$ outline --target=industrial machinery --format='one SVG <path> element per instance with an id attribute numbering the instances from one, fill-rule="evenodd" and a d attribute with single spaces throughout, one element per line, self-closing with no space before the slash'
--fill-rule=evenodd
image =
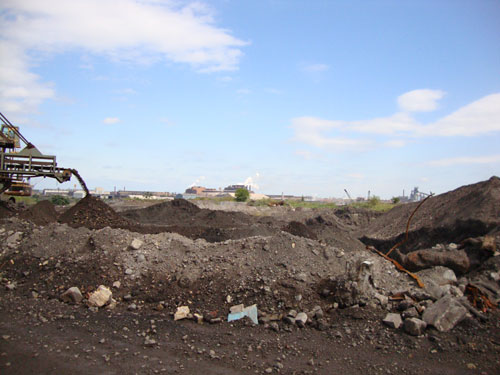
<path id="1" fill-rule="evenodd" d="M 0 193 L 4 193 L 8 195 L 27 196 L 31 195 L 31 185 L 26 181 L 33 177 L 48 177 L 56 179 L 60 183 L 70 180 L 72 174 L 76 177 L 86 194 L 89 193 L 84 181 L 75 169 L 58 168 L 56 161 L 56 157 L 51 155 L 44 155 L 19 132 L 19 128 L 11 124 L 9 120 L 0 112 L 0 119 L 2 122 L 0 130 Z M 20 149 L 23 142 L 24 148 Z"/>

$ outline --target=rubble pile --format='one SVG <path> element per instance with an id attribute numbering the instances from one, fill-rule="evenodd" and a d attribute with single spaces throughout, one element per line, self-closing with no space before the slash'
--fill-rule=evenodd
<path id="1" fill-rule="evenodd" d="M 16 217 L 4 217 L 0 224 L 2 298 L 18 301 L 23 298 L 55 302 L 57 307 L 111 316 L 118 320 L 147 316 L 181 325 L 217 325 L 219 330 L 234 328 L 257 327 L 274 334 L 315 331 L 325 332 L 334 340 L 346 340 L 384 347 L 384 338 L 392 332 L 398 332 L 390 338 L 400 343 L 415 337 L 433 337 L 432 345 L 456 330 L 472 340 L 478 326 L 484 325 L 494 338 L 487 348 L 492 351 L 500 337 L 500 329 L 497 318 L 500 299 L 499 212 L 500 180 L 496 177 L 485 182 L 469 186 L 429 199 L 416 214 L 410 228 L 411 237 L 408 245 L 390 254 L 422 281 L 423 289 L 405 273 L 398 271 L 391 262 L 366 248 L 365 244 L 376 245 L 382 252 L 403 236 L 407 218 L 414 208 L 414 204 L 400 205 L 383 215 L 350 208 L 331 210 L 294 210 L 277 207 L 278 216 L 251 213 L 210 210 L 181 199 L 118 213 L 99 199 L 88 196 L 59 216 L 50 202 L 41 202 Z M 156 347 L 161 340 L 153 327 L 140 336 L 144 347 Z M 349 327 L 353 319 L 361 331 L 354 333 Z M 365 232 L 361 242 L 356 236 Z"/>

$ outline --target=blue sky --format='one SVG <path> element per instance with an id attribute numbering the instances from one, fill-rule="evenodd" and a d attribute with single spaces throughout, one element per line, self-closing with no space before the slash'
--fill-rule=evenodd
<path id="1" fill-rule="evenodd" d="M 44 153 L 57 155 L 58 165 L 78 169 L 91 187 L 182 192 L 192 184 L 216 188 L 243 182 L 252 183 L 256 192 L 341 197 L 346 187 L 353 196 L 366 196 L 367 191 L 387 199 L 419 185 L 420 190 L 440 193 L 500 174 L 500 2 L 494 0 L 374 1 L 369 0 L 307 1 L 242 1 L 218 0 L 201 2 L 149 0 L 4 0 L 1 5 L 0 64 L 0 111 L 13 122 L 21 126 L 22 133 Z M 37 188 L 58 186 L 54 180 L 33 180 Z M 72 187 L 75 181 L 59 187 Z"/>

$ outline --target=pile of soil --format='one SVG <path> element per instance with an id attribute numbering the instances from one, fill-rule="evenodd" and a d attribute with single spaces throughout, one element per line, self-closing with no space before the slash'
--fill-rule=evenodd
<path id="1" fill-rule="evenodd" d="M 5 218 L 7 218 L 13 215 L 14 214 L 14 210 L 12 208 L 10 203 L 6 201 L 0 200 L 0 219 Z"/>
<path id="2" fill-rule="evenodd" d="M 63 213 L 59 218 L 59 222 L 67 224 L 72 227 L 86 227 L 90 229 L 100 229 L 105 227 L 122 228 L 128 227 L 131 224 L 124 218 L 117 213 L 110 207 L 100 199 L 88 195 L 76 204 Z"/>
<path id="3" fill-rule="evenodd" d="M 175 200 L 164 202 L 145 208 L 125 211 L 121 213 L 125 218 L 142 224 L 161 225 L 168 225 L 185 226 L 185 225 L 201 227 L 226 228 L 237 227 L 250 224 L 254 221 L 250 216 L 240 212 L 228 212 L 203 209 L 188 201 L 183 199 L 175 199 Z"/>
<path id="4" fill-rule="evenodd" d="M 411 221 L 409 231 L 409 240 L 399 249 L 403 252 L 430 247 L 441 242 L 453 242 L 457 243 L 467 238 L 483 236 L 500 225 L 500 178 L 495 176 L 486 181 L 461 187 L 457 189 L 428 199 L 417 211 Z M 419 203 L 415 202 L 397 206 L 364 228 L 364 235 L 359 239 L 366 244 L 372 245 L 383 250 L 389 248 L 403 239 L 408 219 Z"/>
<path id="5" fill-rule="evenodd" d="M 138 209 L 128 210 L 121 213 L 122 216 L 130 220 L 144 224 L 163 225 L 172 225 L 186 222 L 201 211 L 199 207 L 189 201 L 182 199 L 175 199 L 175 200 L 163 202 L 149 207 Z"/>
<path id="6" fill-rule="evenodd" d="M 32 222 L 38 225 L 46 225 L 57 221 L 58 213 L 54 206 L 51 202 L 47 200 L 43 200 L 30 207 L 26 210 L 20 213 L 19 216 L 21 218 Z"/>
<path id="7" fill-rule="evenodd" d="M 288 225 L 283 228 L 282 230 L 291 234 L 302 237 L 312 239 L 317 239 L 317 237 L 315 233 L 305 225 L 304 224 L 297 221 L 291 221 Z"/>

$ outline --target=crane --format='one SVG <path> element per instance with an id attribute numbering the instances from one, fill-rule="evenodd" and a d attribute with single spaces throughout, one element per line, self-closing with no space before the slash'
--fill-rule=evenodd
<path id="1" fill-rule="evenodd" d="M 10 190 L 10 195 L 31 195 L 31 190 L 27 193 L 25 180 L 34 177 L 48 177 L 56 179 L 60 183 L 70 180 L 73 174 L 75 176 L 87 195 L 89 192 L 84 181 L 76 170 L 58 167 L 56 161 L 56 157 L 52 155 L 44 155 L 30 142 L 20 133 L 19 128 L 15 126 L 0 112 L 0 119 L 2 123 L 0 130 L 0 194 Z M 25 146 L 19 152 L 22 142 Z"/>

